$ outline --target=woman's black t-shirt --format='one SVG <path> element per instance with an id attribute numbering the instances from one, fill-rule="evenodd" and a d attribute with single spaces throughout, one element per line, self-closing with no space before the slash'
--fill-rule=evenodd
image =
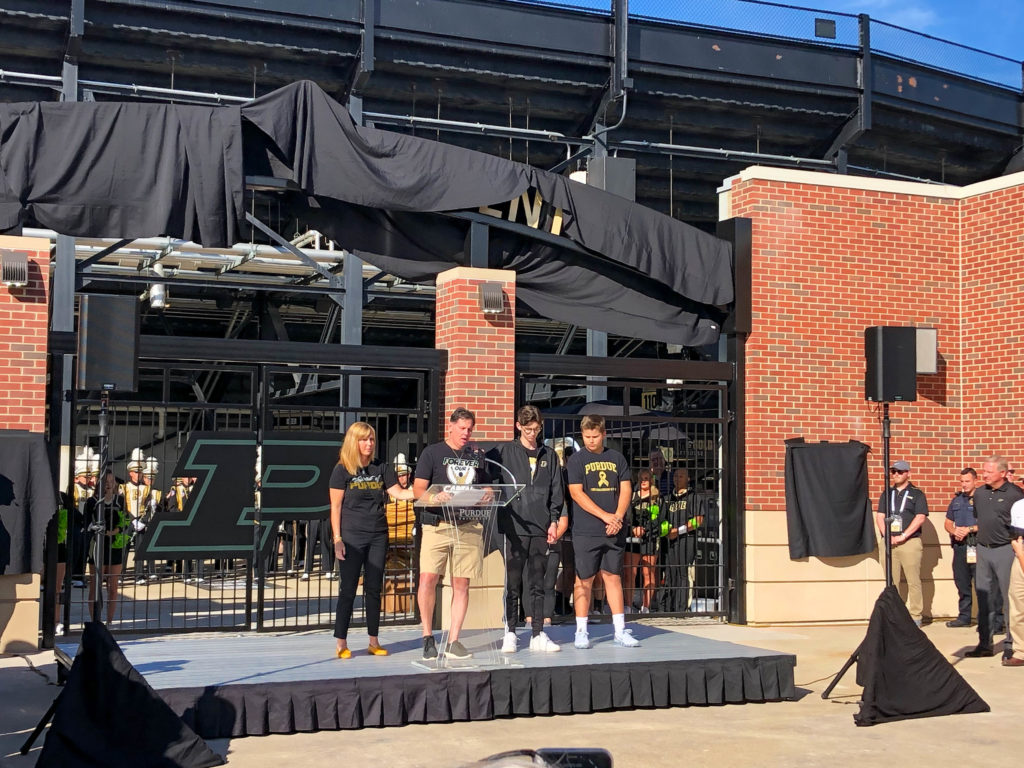
<path id="1" fill-rule="evenodd" d="M 354 476 L 340 463 L 335 466 L 330 479 L 330 488 L 344 491 L 341 514 L 342 519 L 341 534 L 345 540 L 353 536 L 363 536 L 379 533 L 387 533 L 388 528 L 384 507 L 386 489 L 398 482 L 393 469 L 389 464 L 386 471 L 380 462 L 374 460 L 367 467 L 359 469 Z"/>

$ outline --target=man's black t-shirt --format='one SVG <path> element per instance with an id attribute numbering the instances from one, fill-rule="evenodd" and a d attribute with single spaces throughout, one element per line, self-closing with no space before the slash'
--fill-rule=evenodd
<path id="1" fill-rule="evenodd" d="M 976 490 L 974 497 L 978 529 L 977 542 L 987 547 L 996 547 L 1008 544 L 1011 540 L 1010 527 L 1011 519 L 1010 510 L 1014 503 L 1024 497 L 1024 492 L 1012 483 L 1006 481 L 997 489 L 987 484 Z"/>
<path id="2" fill-rule="evenodd" d="M 342 506 L 342 528 L 341 535 L 346 539 L 353 535 L 362 535 L 387 532 L 387 523 L 384 507 L 385 490 L 397 482 L 393 468 L 389 465 L 385 471 L 380 462 L 374 460 L 367 467 L 359 469 L 354 476 L 340 463 L 335 466 L 330 479 L 330 487 L 345 491 Z"/>
<path id="3" fill-rule="evenodd" d="M 429 485 L 477 485 L 492 482 L 486 467 L 486 461 L 483 452 L 468 445 L 459 450 L 453 449 L 445 442 L 440 442 L 431 445 L 424 449 L 416 464 L 414 479 L 426 479 Z M 428 509 L 423 509 L 423 523 L 436 524 L 436 513 Z M 458 514 L 460 509 L 454 509 L 453 513 Z"/>
<path id="4" fill-rule="evenodd" d="M 567 464 L 568 485 L 582 485 L 584 493 L 604 511 L 614 514 L 617 510 L 621 483 L 630 481 L 629 467 L 623 455 L 614 449 L 606 449 L 600 453 L 593 453 L 583 448 L 571 456 Z M 579 507 L 573 500 L 572 531 L 574 536 L 606 536 L 605 524 L 596 516 Z"/>

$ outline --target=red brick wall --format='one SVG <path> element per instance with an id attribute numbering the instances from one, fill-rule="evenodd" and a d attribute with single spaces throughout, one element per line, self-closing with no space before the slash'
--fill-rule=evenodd
<path id="1" fill-rule="evenodd" d="M 456 268 L 440 274 L 437 279 L 436 308 L 436 347 L 448 350 L 448 367 L 444 383 L 444 407 L 442 430 L 450 413 L 457 407 L 465 407 L 474 412 L 477 419 L 473 438 L 484 440 L 507 440 L 513 437 L 515 394 L 515 276 L 512 272 L 467 268 Z M 478 291 L 482 282 L 496 282 L 501 284 L 505 299 L 503 310 L 498 314 L 484 315 L 479 308 Z"/>
<path id="2" fill-rule="evenodd" d="M 986 455 L 1002 453 L 1013 462 L 1024 463 L 1024 187 L 1018 186 L 971 197 L 963 202 L 963 300 L 965 309 L 963 331 L 965 369 L 964 382 L 964 450 L 976 462 Z"/>
<path id="3" fill-rule="evenodd" d="M 29 284 L 23 288 L 10 288 L 0 285 L 0 394 L 0 429 L 22 429 L 43 433 L 45 425 L 49 277 L 50 263 L 49 242 L 29 238 L 13 237 L 0 237 L 0 259 L 5 251 L 27 252 L 29 260 Z"/>

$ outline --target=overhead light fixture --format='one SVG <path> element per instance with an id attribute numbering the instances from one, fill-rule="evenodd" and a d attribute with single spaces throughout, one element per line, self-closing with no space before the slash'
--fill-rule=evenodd
<path id="1" fill-rule="evenodd" d="M 478 293 L 479 307 L 483 314 L 498 314 L 502 312 L 504 308 L 504 296 L 501 284 L 496 282 L 484 282 L 479 285 Z"/>
<path id="2" fill-rule="evenodd" d="M 28 283 L 28 252 L 4 249 L 0 253 L 2 263 L 0 281 L 9 288 L 24 288 Z"/>

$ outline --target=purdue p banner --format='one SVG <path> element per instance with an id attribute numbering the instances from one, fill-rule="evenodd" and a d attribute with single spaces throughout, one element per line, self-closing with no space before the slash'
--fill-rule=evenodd
<path id="1" fill-rule="evenodd" d="M 265 554 L 271 545 L 273 528 L 283 521 L 326 518 L 329 513 L 329 479 L 338 458 L 341 436 L 335 433 L 275 432 L 265 434 L 262 447 L 261 510 L 258 534 L 254 532 L 257 446 L 255 432 L 193 432 L 180 456 L 173 473 L 174 478 L 194 478 L 190 493 L 181 510 L 176 507 L 160 508 L 149 522 L 136 557 L 158 559 L 198 559 L 212 557 L 252 557 L 255 534 L 261 554 Z"/>

